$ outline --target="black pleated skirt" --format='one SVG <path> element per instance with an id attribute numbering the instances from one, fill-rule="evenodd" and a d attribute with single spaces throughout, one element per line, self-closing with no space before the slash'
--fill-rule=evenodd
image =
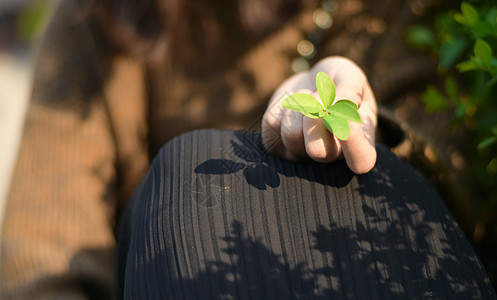
<path id="1" fill-rule="evenodd" d="M 394 155 L 385 146 L 377 145 L 378 158 L 374 170 L 364 175 L 354 175 L 343 161 L 329 164 L 310 162 L 293 162 L 271 156 L 261 147 L 260 134 L 244 131 L 201 130 L 182 135 L 165 145 L 154 161 L 148 174 L 137 190 L 122 219 L 118 242 L 118 266 L 119 294 L 126 299 L 496 299 L 495 293 L 477 256 L 435 190 L 417 170 Z"/>

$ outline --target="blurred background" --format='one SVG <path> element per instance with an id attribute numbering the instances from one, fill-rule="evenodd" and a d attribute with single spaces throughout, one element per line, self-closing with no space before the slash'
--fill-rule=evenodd
<path id="1" fill-rule="evenodd" d="M 0 150 L 0 222 L 2 218 L 10 179 L 10 175 L 16 158 L 23 118 L 29 95 L 29 89 L 33 58 L 35 46 L 42 32 L 50 13 L 51 9 L 56 0 L 0 0 L 0 139 L 1 143 Z"/>
<path id="2" fill-rule="evenodd" d="M 438 81 L 428 86 L 416 102 L 424 107 L 424 113 L 434 119 L 442 120 L 439 125 L 451 132 L 458 131 L 461 137 L 458 141 L 434 140 L 419 145 L 422 158 L 409 160 L 418 168 L 437 186 L 451 211 L 479 254 L 495 286 L 497 277 L 497 2 L 493 0 L 411 0 L 413 10 L 429 2 L 434 10 L 425 14 L 426 18 L 405 31 L 405 39 L 415 50 L 431 56 L 438 66 Z M 58 0 L 0 0 L 0 217 L 1 221 L 12 168 L 15 161 L 24 114 L 28 100 L 32 64 L 36 46 L 52 9 Z"/>
<path id="3" fill-rule="evenodd" d="M 435 9 L 432 13 L 433 17 L 412 26 L 405 34 L 406 41 L 415 49 L 432 57 L 437 64 L 437 81 L 427 86 L 418 100 L 424 107 L 424 113 L 435 120 L 447 117 L 446 121 L 437 123 L 448 133 L 457 132 L 459 138 L 447 141 L 439 140 L 430 141 L 431 148 L 425 148 L 426 161 L 433 161 L 430 157 L 442 157 L 437 164 L 433 163 L 431 167 L 437 171 L 428 176 L 442 194 L 447 205 L 483 261 L 495 289 L 497 290 L 497 57 L 497 2 L 493 0 L 482 0 L 448 1 L 436 0 L 432 2 L 450 3 L 449 8 Z"/>

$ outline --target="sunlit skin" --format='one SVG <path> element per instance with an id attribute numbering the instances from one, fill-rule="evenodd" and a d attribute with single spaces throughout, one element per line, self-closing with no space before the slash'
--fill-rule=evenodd
<path id="1" fill-rule="evenodd" d="M 374 95 L 363 71 L 349 59 L 341 57 L 330 57 L 320 61 L 309 71 L 296 74 L 283 83 L 272 96 L 262 122 L 262 135 L 263 143 L 270 153 L 292 160 L 300 160 L 309 158 L 319 162 L 328 163 L 340 159 L 345 159 L 348 166 L 354 173 L 359 174 L 367 173 L 373 168 L 376 161 L 376 151 L 374 146 L 375 132 L 377 124 L 377 107 Z M 312 119 L 304 116 L 298 112 L 282 108 L 280 103 L 291 93 L 308 93 L 320 100 L 316 87 L 315 78 L 318 72 L 326 72 L 336 84 L 336 96 L 335 101 L 339 99 L 348 99 L 357 104 L 362 123 L 349 122 L 350 130 L 350 135 L 347 140 L 341 141 L 330 133 L 325 126 L 322 119 Z"/>

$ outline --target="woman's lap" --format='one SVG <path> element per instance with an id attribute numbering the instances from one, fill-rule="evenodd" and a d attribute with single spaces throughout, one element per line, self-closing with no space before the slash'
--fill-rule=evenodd
<path id="1" fill-rule="evenodd" d="M 417 171 L 381 146 L 377 146 L 378 156 L 377 165 L 369 174 L 358 176 L 351 173 L 343 161 L 331 164 L 297 163 L 279 159 L 265 154 L 260 145 L 259 136 L 250 132 L 203 130 L 186 134 L 168 143 L 157 156 L 148 174 L 137 191 L 124 216 L 118 244 L 118 265 L 120 289 L 125 298 L 210 299 L 348 298 L 493 298 L 495 294 L 475 253 L 432 187 Z"/>

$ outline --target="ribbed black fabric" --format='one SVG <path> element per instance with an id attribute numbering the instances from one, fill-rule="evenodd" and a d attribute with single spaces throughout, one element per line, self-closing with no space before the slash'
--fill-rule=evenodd
<path id="1" fill-rule="evenodd" d="M 247 132 L 204 130 L 183 135 L 167 144 L 156 158 L 148 174 L 137 191 L 124 217 L 118 244 L 118 268 L 120 291 L 124 299 L 333 299 L 495 299 L 495 293 L 477 256 L 434 190 L 418 172 L 382 146 L 377 146 L 378 158 L 375 168 L 369 174 L 358 176 L 350 172 L 343 161 L 331 164 L 296 163 L 266 155 L 260 146 L 259 135 Z"/>

